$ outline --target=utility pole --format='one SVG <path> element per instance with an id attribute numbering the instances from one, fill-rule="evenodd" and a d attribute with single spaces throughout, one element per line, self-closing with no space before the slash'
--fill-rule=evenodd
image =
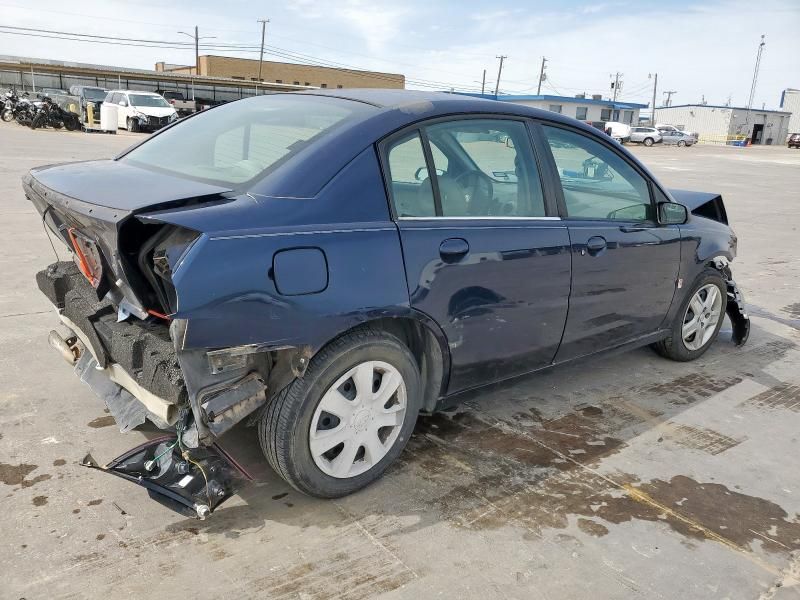
<path id="1" fill-rule="evenodd" d="M 258 81 L 261 82 L 262 70 L 263 59 L 265 39 L 265 34 L 266 24 L 270 22 L 269 19 L 261 19 L 257 21 L 262 24 L 262 29 L 261 44 L 259 64 L 258 77 Z"/>
<path id="2" fill-rule="evenodd" d="M 652 77 L 654 80 L 652 100 L 651 113 L 651 126 L 655 128 L 656 120 L 655 116 L 656 114 L 656 106 L 657 86 L 658 74 L 654 73 Z"/>
<path id="3" fill-rule="evenodd" d="M 495 97 L 498 97 L 500 79 L 504 60 L 509 57 L 502 55 L 500 56 L 496 56 L 500 61 L 499 65 L 496 85 L 495 92 Z"/>
<path id="4" fill-rule="evenodd" d="M 542 83 L 545 79 L 545 67 L 547 60 L 545 57 L 542 57 L 539 79 L 537 89 L 537 96 L 541 94 L 541 89 Z"/>
<path id="5" fill-rule="evenodd" d="M 486 69 L 484 69 L 483 72 L 482 83 L 481 94 L 484 95 L 485 91 L 486 73 Z"/>
<path id="6" fill-rule="evenodd" d="M 617 99 L 618 92 L 620 85 L 619 77 L 623 75 L 623 74 L 619 72 L 616 72 L 615 76 L 615 80 L 614 82 L 611 86 L 613 90 L 613 101 L 615 102 Z"/>
<path id="7" fill-rule="evenodd" d="M 752 105 L 754 98 L 762 54 L 765 43 L 765 35 L 762 34 L 760 43 L 758 49 L 749 98 L 748 100 L 746 116 L 745 129 L 746 135 L 749 135 L 749 127 Z"/>
<path id="8" fill-rule="evenodd" d="M 664 91 L 663 94 L 667 96 L 664 105 L 667 107 L 671 106 L 671 98 L 673 94 L 677 93 L 677 91 Z"/>

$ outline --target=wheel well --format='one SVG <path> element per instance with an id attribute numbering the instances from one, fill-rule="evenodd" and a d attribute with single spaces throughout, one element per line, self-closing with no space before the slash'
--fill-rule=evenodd
<path id="1" fill-rule="evenodd" d="M 446 369 L 449 365 L 449 356 L 431 329 L 419 321 L 411 318 L 381 318 L 370 321 L 363 325 L 373 329 L 383 331 L 396 337 L 409 348 L 416 361 L 421 375 L 423 394 L 422 410 L 428 412 L 433 411 L 440 397 L 444 394 Z"/>
<path id="2" fill-rule="evenodd" d="M 449 371 L 449 354 L 445 343 L 441 343 L 430 327 L 415 319 L 406 317 L 383 317 L 360 324 L 337 335 L 336 339 L 359 329 L 368 328 L 386 333 L 395 337 L 409 349 L 414 357 L 421 375 L 423 392 L 422 411 L 432 412 L 445 391 L 446 375 Z M 273 396 L 298 377 L 302 377 L 309 362 L 322 347 L 314 353 L 309 346 L 305 346 L 271 352 L 269 358 L 270 365 L 268 379 L 269 396 Z"/>

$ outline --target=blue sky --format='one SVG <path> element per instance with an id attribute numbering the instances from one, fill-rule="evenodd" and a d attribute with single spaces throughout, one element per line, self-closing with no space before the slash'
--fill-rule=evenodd
<path id="1" fill-rule="evenodd" d="M 652 92 L 651 73 L 659 73 L 659 104 L 664 90 L 676 90 L 673 104 L 699 102 L 703 96 L 711 104 L 724 104 L 730 95 L 735 106 L 746 104 L 760 34 L 767 36 L 754 106 L 777 107 L 782 89 L 800 86 L 800 5 L 797 0 L 767 0 L 760 2 L 725 0 L 714 2 L 550 2 L 442 0 L 435 2 L 416 0 L 286 0 L 280 3 L 196 0 L 190 2 L 87 0 L 81 2 L 0 0 L 3 25 L 153 40 L 191 42 L 176 32 L 199 26 L 201 36 L 216 36 L 202 43 L 257 46 L 261 39 L 258 18 L 269 18 L 266 58 L 282 60 L 286 52 L 303 54 L 302 60 L 328 62 L 405 74 L 410 86 L 479 90 L 485 68 L 488 88 L 494 88 L 499 54 L 507 55 L 499 88 L 507 93 L 535 93 L 541 56 L 549 58 L 543 92 L 551 94 L 610 93 L 610 73 L 623 72 L 622 100 L 649 103 Z M 193 63 L 193 48 L 142 48 L 35 38 L 0 33 L 0 53 L 152 69 L 154 62 Z M 207 53 L 257 57 L 257 51 L 247 47 L 234 51 L 216 49 L 202 50 Z"/>

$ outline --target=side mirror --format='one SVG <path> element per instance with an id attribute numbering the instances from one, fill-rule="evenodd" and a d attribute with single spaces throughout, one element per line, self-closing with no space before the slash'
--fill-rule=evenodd
<path id="1" fill-rule="evenodd" d="M 428 177 L 428 171 L 426 167 L 419 167 L 416 171 L 414 176 L 417 181 L 422 181 Z"/>
<path id="2" fill-rule="evenodd" d="M 686 223 L 688 219 L 688 209 L 684 205 L 672 202 L 660 202 L 658 205 L 658 222 L 662 225 L 670 225 L 674 224 L 678 225 Z"/>
<path id="3" fill-rule="evenodd" d="M 118 102 L 119 106 L 125 107 L 127 106 L 127 102 L 125 100 L 121 100 Z"/>

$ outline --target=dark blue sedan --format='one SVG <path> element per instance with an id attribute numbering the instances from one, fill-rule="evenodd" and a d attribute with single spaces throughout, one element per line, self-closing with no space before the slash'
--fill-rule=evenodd
<path id="1" fill-rule="evenodd" d="M 720 195 L 666 189 L 635 157 L 597 130 L 561 115 L 517 105 L 455 95 L 386 90 L 333 90 L 259 96 L 211 109 L 174 124 L 116 158 L 36 168 L 24 180 L 25 191 L 54 235 L 67 245 L 75 260 L 55 263 L 37 275 L 38 285 L 57 308 L 63 327 L 50 333 L 50 342 L 105 401 L 123 431 L 149 420 L 178 437 L 121 461 L 128 476 L 149 479 L 179 495 L 199 456 L 238 421 L 258 425 L 262 449 L 272 467 L 298 490 L 320 497 L 341 497 L 377 479 L 401 453 L 421 412 L 426 414 L 476 388 L 589 356 L 646 345 L 672 360 L 687 361 L 701 356 L 715 340 L 727 311 L 737 344 L 745 341 L 750 325 L 729 267 L 737 245 Z M 189 503 L 225 495 L 225 481 L 214 481 L 206 471 Z"/>

